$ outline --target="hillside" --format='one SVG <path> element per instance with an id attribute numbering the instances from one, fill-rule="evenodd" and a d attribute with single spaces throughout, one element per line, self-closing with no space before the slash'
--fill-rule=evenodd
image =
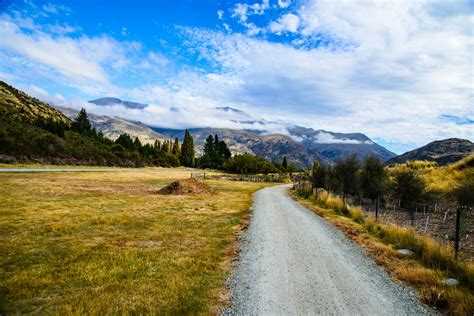
<path id="1" fill-rule="evenodd" d="M 177 158 L 169 153 L 136 144 L 131 140 L 129 146 L 116 143 L 91 127 L 86 118 L 79 122 L 73 122 L 58 110 L 12 87 L 4 82 L 0 82 L 0 163 L 22 163 L 35 162 L 51 164 L 96 165 L 135 167 L 147 165 L 170 166 L 176 166 L 180 163 Z"/>
<path id="2" fill-rule="evenodd" d="M 62 113 L 37 99 L 32 97 L 21 91 L 20 91 L 4 82 L 0 80 L 0 116 L 7 116 L 13 120 L 23 119 L 30 120 L 34 120 L 40 118 L 47 118 L 58 122 L 62 122 L 66 124 L 70 124 L 70 120 Z"/>
<path id="3" fill-rule="evenodd" d="M 474 144 L 468 140 L 456 138 L 446 139 L 432 142 L 424 146 L 388 160 L 386 163 L 389 164 L 404 163 L 410 161 L 433 161 L 441 165 L 447 165 L 451 163 L 456 162 L 474 153 Z"/>
<path id="4" fill-rule="evenodd" d="M 381 146 L 372 141 L 366 136 L 362 134 L 350 134 L 336 133 L 320 130 L 316 130 L 297 126 L 288 129 L 290 136 L 278 134 L 273 134 L 267 135 L 261 131 L 249 130 L 238 130 L 219 128 L 194 128 L 190 130 L 198 147 L 198 152 L 202 151 L 202 146 L 206 137 L 210 134 L 217 134 L 228 143 L 232 152 L 237 153 L 252 153 L 260 156 L 270 161 L 281 161 L 285 155 L 291 163 L 301 167 L 309 167 L 314 159 L 322 163 L 333 163 L 338 159 L 344 158 L 351 155 L 355 155 L 362 160 L 371 155 L 377 156 L 384 161 L 394 156 L 394 154 Z M 183 134 L 183 130 L 163 129 L 164 128 L 150 127 L 154 130 L 161 134 L 171 137 L 181 137 Z"/>
<path id="5" fill-rule="evenodd" d="M 117 139 L 122 134 L 127 133 L 133 138 L 138 137 L 143 144 L 153 144 L 157 139 L 161 141 L 167 139 L 167 136 L 157 133 L 147 126 L 137 122 L 128 121 L 117 117 L 113 117 L 91 114 L 89 113 L 88 115 L 93 127 L 102 132 L 104 136 L 112 140 Z M 76 110 L 58 106 L 54 106 L 72 120 L 79 112 Z"/>
<path id="6" fill-rule="evenodd" d="M 269 161 L 281 162 L 286 155 L 288 162 L 300 167 L 309 167 L 313 160 L 318 160 L 323 162 L 327 162 L 326 158 L 318 154 L 309 152 L 302 144 L 297 142 L 288 136 L 278 134 L 266 135 L 262 135 L 257 131 L 228 129 L 224 128 L 193 128 L 189 130 L 193 137 L 197 154 L 202 154 L 204 142 L 208 135 L 217 135 L 227 143 L 232 153 L 236 154 L 251 153 L 262 157 Z M 156 128 L 152 127 L 152 129 L 171 138 L 177 137 L 181 140 L 183 134 L 183 130 L 168 129 Z"/>
<path id="7" fill-rule="evenodd" d="M 288 129 L 291 136 L 301 139 L 301 142 L 307 150 L 313 153 L 317 153 L 324 157 L 328 160 L 333 162 L 339 159 L 354 155 L 359 159 L 362 160 L 370 156 L 378 156 L 383 162 L 395 156 L 394 153 L 377 144 L 364 134 L 358 133 L 338 133 L 322 130 L 315 130 L 311 128 L 307 128 L 298 126 L 293 127 Z"/>

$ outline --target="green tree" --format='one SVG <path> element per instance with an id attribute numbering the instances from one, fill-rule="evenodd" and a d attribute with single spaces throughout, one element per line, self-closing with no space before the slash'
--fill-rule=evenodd
<path id="1" fill-rule="evenodd" d="M 128 134 L 124 133 L 125 134 L 121 134 L 115 141 L 115 143 L 121 145 L 125 148 L 129 149 L 133 149 L 135 148 L 134 143 L 132 139 Z"/>
<path id="2" fill-rule="evenodd" d="M 426 189 L 426 185 L 422 178 L 413 170 L 408 169 L 404 169 L 395 173 L 392 187 L 393 189 L 393 193 L 395 198 L 399 199 L 401 207 L 413 208 L 416 207 L 416 204 L 422 202 L 423 196 Z"/>
<path id="3" fill-rule="evenodd" d="M 204 152 L 204 154 L 209 154 L 213 151 L 215 146 L 214 145 L 214 137 L 211 135 L 209 135 L 206 139 L 203 150 Z"/>
<path id="4" fill-rule="evenodd" d="M 326 167 L 315 160 L 314 162 L 313 160 L 312 175 L 312 184 L 313 188 L 327 188 L 327 174 Z"/>
<path id="5" fill-rule="evenodd" d="M 185 134 L 181 148 L 181 153 L 179 158 L 180 162 L 183 166 L 192 167 L 194 166 L 195 154 L 193 139 L 188 129 L 186 129 Z"/>
<path id="6" fill-rule="evenodd" d="M 284 170 L 286 170 L 288 166 L 287 157 L 285 156 L 283 157 L 282 166 Z"/>
<path id="7" fill-rule="evenodd" d="M 142 145 L 140 140 L 137 136 L 134 141 L 134 146 L 136 150 L 140 150 L 142 147 Z"/>
<path id="8" fill-rule="evenodd" d="M 217 148 L 218 154 L 222 161 L 222 163 L 229 159 L 231 157 L 231 153 L 225 141 L 221 140 L 223 141 L 219 141 Z"/>
<path id="9" fill-rule="evenodd" d="M 358 179 L 360 166 L 358 161 L 355 155 L 337 161 L 334 170 L 334 174 L 338 188 L 342 193 L 344 204 L 347 195 L 357 193 L 358 189 Z"/>
<path id="10" fill-rule="evenodd" d="M 176 156 L 177 157 L 179 157 L 180 153 L 180 146 L 178 138 L 176 136 L 172 149 L 172 154 Z"/>
<path id="11" fill-rule="evenodd" d="M 81 134 L 84 134 L 90 131 L 92 127 L 88 117 L 85 109 L 83 107 L 77 116 L 76 116 L 71 125 L 71 129 Z"/>
<path id="12" fill-rule="evenodd" d="M 388 176 L 383 164 L 377 156 L 371 156 L 366 159 L 361 172 L 360 179 L 360 183 L 363 196 L 369 198 L 375 202 L 375 213 L 377 219 L 378 213 L 380 199 L 382 198 L 386 191 L 387 186 Z"/>

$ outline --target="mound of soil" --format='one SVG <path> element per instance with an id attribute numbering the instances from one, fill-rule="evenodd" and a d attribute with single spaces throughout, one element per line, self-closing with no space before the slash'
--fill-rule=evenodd
<path id="1" fill-rule="evenodd" d="M 214 190 L 206 184 L 201 182 L 194 178 L 185 179 L 176 181 L 166 186 L 158 191 L 158 194 L 166 194 L 183 195 L 192 194 L 213 194 Z"/>

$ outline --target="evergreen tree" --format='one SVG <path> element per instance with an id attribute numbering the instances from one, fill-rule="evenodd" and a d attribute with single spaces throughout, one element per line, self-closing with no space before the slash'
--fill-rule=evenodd
<path id="1" fill-rule="evenodd" d="M 418 203 L 422 202 L 423 195 L 426 189 L 426 185 L 424 181 L 415 171 L 409 169 L 405 169 L 395 173 L 394 182 L 392 186 L 394 196 L 400 200 L 400 204 L 402 207 L 415 208 Z"/>
<path id="2" fill-rule="evenodd" d="M 360 183 L 362 192 L 365 197 L 369 198 L 373 201 L 375 201 L 376 215 L 377 219 L 378 215 L 379 202 L 385 193 L 387 185 L 388 176 L 383 164 L 378 157 L 372 156 L 367 158 L 361 171 Z"/>
<path id="3" fill-rule="evenodd" d="M 140 150 L 142 146 L 140 139 L 137 136 L 134 141 L 134 146 L 136 150 Z"/>
<path id="4" fill-rule="evenodd" d="M 347 194 L 353 194 L 357 193 L 358 189 L 358 172 L 360 168 L 359 162 L 354 154 L 346 159 L 338 160 L 334 168 L 334 174 L 336 181 L 338 189 L 342 191 L 343 199 L 344 204 L 345 200 Z"/>
<path id="5" fill-rule="evenodd" d="M 218 147 L 219 143 L 219 139 L 217 133 L 214 138 L 214 148 L 216 149 Z"/>
<path id="6" fill-rule="evenodd" d="M 185 134 L 181 148 L 180 158 L 180 162 L 183 166 L 192 167 L 194 166 L 195 153 L 194 148 L 193 139 L 189 131 L 189 130 L 186 129 Z"/>
<path id="7" fill-rule="evenodd" d="M 180 146 L 178 138 L 176 137 L 174 142 L 172 150 L 172 154 L 178 157 L 179 157 L 180 153 Z"/>
<path id="8" fill-rule="evenodd" d="M 225 141 L 219 141 L 217 148 L 218 153 L 220 158 L 221 158 L 222 162 L 221 164 L 222 164 L 230 158 L 232 154 L 231 153 Z"/>
<path id="9" fill-rule="evenodd" d="M 285 156 L 283 157 L 282 166 L 284 170 L 286 170 L 288 166 L 287 159 L 287 157 Z"/>
<path id="10" fill-rule="evenodd" d="M 156 141 L 155 139 L 154 147 L 156 152 L 162 151 L 161 150 L 161 142 L 157 139 Z"/>
<path id="11" fill-rule="evenodd" d="M 210 154 L 214 149 L 214 137 L 211 135 L 209 135 L 206 139 L 204 146 L 204 154 Z"/>
<path id="12" fill-rule="evenodd" d="M 91 129 L 91 124 L 89 120 L 85 109 L 83 107 L 77 116 L 76 116 L 71 125 L 72 130 L 82 134 L 89 132 Z"/>
<path id="13" fill-rule="evenodd" d="M 135 148 L 134 143 L 132 139 L 129 135 L 125 133 L 126 134 L 121 134 L 115 141 L 115 143 L 121 145 L 125 148 L 129 149 L 133 149 Z"/>
<path id="14" fill-rule="evenodd" d="M 320 162 L 316 161 L 317 160 L 313 161 L 312 174 L 312 184 L 313 188 L 327 188 L 327 171 L 325 166 L 318 163 Z"/>

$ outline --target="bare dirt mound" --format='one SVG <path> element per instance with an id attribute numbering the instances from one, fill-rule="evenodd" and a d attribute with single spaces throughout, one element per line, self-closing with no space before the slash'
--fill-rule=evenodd
<path id="1" fill-rule="evenodd" d="M 206 184 L 201 182 L 194 178 L 185 179 L 176 181 L 166 186 L 158 191 L 158 194 L 172 194 L 177 195 L 198 194 L 211 194 L 215 193 L 211 187 Z"/>

